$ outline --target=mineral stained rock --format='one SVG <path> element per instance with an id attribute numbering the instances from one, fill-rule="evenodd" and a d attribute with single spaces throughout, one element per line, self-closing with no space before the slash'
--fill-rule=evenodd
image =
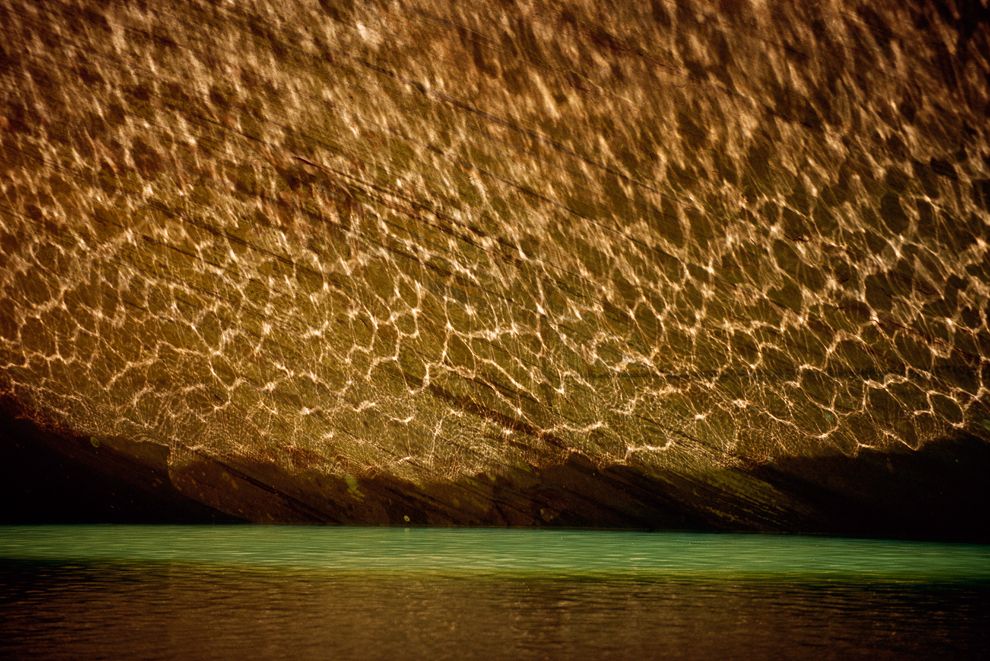
<path id="1" fill-rule="evenodd" d="M 611 525 L 990 537 L 985 508 L 990 499 L 990 10 L 979 0 L 774 2 L 759 0 L 440 2 L 433 0 L 282 2 L 0 0 L 0 390 L 3 401 L 4 510 L 9 518 L 31 498 L 69 503 L 86 484 L 114 484 L 105 497 L 180 516 L 213 514 L 250 520 L 523 525 Z M 40 492 L 67 474 L 88 476 Z"/>

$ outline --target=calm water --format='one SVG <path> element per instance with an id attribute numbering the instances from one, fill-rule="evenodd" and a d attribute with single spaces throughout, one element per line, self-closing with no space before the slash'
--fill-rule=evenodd
<path id="1" fill-rule="evenodd" d="M 0 656 L 80 658 L 134 656 L 145 658 L 524 658 L 783 657 L 982 657 L 990 654 L 990 547 L 983 546 L 776 536 L 575 531 L 223 526 L 219 527 L 37 526 L 0 528 Z"/>

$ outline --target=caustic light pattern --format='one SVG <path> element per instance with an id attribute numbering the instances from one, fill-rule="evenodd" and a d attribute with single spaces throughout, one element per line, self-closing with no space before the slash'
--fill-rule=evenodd
<path id="1" fill-rule="evenodd" d="M 437 520 L 529 520 L 507 506 L 491 514 L 492 477 L 587 459 L 589 475 L 610 467 L 701 482 L 745 502 L 745 511 L 771 517 L 783 500 L 778 488 L 741 469 L 787 458 L 916 450 L 959 433 L 990 441 L 990 33 L 981 3 L 819 2 L 445 2 L 45 2 L 1 2 L 0 24 L 0 391 L 26 416 L 135 455 L 148 443 L 168 449 L 168 471 L 186 492 L 236 515 L 235 486 L 211 485 L 182 468 L 206 460 L 306 473 L 310 492 L 336 479 L 358 518 L 371 518 L 367 479 L 386 476 L 403 485 L 467 483 L 472 487 L 430 495 Z M 263 491 L 273 486 L 244 467 L 227 479 Z M 538 523 L 558 514 L 549 500 L 532 515 Z"/>

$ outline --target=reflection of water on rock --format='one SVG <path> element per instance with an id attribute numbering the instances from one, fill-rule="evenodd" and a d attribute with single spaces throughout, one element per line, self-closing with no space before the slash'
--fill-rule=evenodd
<path id="1" fill-rule="evenodd" d="M 5 1 L 1 7 L 2 187 L 0 385 L 10 400 L 36 418 L 86 436 L 147 441 L 171 447 L 174 472 L 192 454 L 358 481 L 375 474 L 419 484 L 558 464 L 577 451 L 598 465 L 694 476 L 787 458 L 915 448 L 948 436 L 990 437 L 990 372 L 988 46 L 986 23 L 928 6 L 775 7 L 742 2 L 720 9 L 658 1 L 648 9 L 607 9 L 585 2 L 548 7 L 438 6 L 416 0 L 349 10 L 326 3 L 283 8 L 191 2 L 171 9 Z M 718 487 L 771 511 L 779 491 L 752 476 Z"/>

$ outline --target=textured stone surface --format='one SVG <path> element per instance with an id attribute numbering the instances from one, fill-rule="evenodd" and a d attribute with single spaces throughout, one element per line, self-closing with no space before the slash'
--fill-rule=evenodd
<path id="1" fill-rule="evenodd" d="M 939 523 L 936 510 L 986 506 L 981 478 L 990 438 L 990 32 L 982 3 L 768 2 L 537 3 L 325 2 L 32 3 L 2 0 L 0 14 L 0 385 L 8 409 L 32 423 L 7 434 L 7 447 L 79 448 L 97 446 L 166 477 L 171 490 L 222 513 L 255 520 L 637 525 L 805 530 L 882 529 L 923 533 Z M 947 534 L 985 535 L 985 525 L 947 518 Z M 932 501 L 930 518 L 913 523 L 903 510 Z"/>

